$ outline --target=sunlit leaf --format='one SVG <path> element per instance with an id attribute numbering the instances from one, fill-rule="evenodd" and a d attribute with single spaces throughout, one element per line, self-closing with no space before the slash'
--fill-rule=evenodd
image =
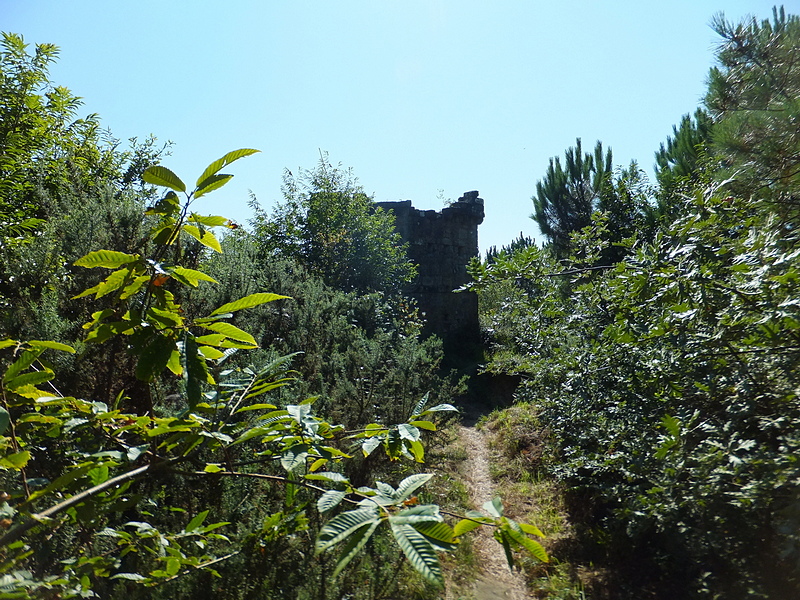
<path id="1" fill-rule="evenodd" d="M 446 552 L 454 551 L 457 547 L 457 543 L 454 539 L 454 533 L 452 528 L 444 522 L 425 521 L 412 525 L 416 530 L 421 533 L 436 550 Z"/>
<path id="2" fill-rule="evenodd" d="M 365 457 L 370 455 L 375 449 L 381 445 L 382 441 L 380 437 L 372 437 L 365 440 L 362 444 L 362 451 Z"/>
<path id="3" fill-rule="evenodd" d="M 184 530 L 187 532 L 191 532 L 200 527 L 210 511 L 206 510 L 196 515 L 186 526 Z"/>
<path id="4" fill-rule="evenodd" d="M 186 192 L 186 186 L 177 175 L 168 168 L 158 165 L 147 167 L 142 176 L 143 181 L 155 185 L 167 187 L 177 192 Z"/>
<path id="5" fill-rule="evenodd" d="M 205 180 L 198 184 L 197 189 L 194 193 L 193 197 L 196 199 L 204 195 L 222 187 L 233 178 L 233 175 L 225 174 L 215 174 L 205 179 Z"/>
<path id="6" fill-rule="evenodd" d="M 128 254 L 121 252 L 109 250 L 97 250 L 87 254 L 73 263 L 76 266 L 88 268 L 110 268 L 115 269 L 139 260 L 140 256 L 137 254 Z"/>
<path id="7" fill-rule="evenodd" d="M 286 471 L 291 473 L 297 470 L 304 465 L 308 456 L 308 446 L 305 444 L 298 444 L 298 445 L 288 449 L 282 455 L 280 460 L 281 464 Z"/>
<path id="8" fill-rule="evenodd" d="M 510 528 L 503 529 L 503 533 L 515 542 L 524 548 L 534 557 L 543 562 L 549 562 L 549 558 L 543 546 L 538 542 L 529 538 L 523 533 L 514 530 Z"/>
<path id="9" fill-rule="evenodd" d="M 416 474 L 408 477 L 403 480 L 398 487 L 397 492 L 397 499 L 400 501 L 408 499 L 414 492 L 432 478 L 433 474 Z"/>
<path id="10" fill-rule="evenodd" d="M 59 350 L 67 352 L 74 354 L 77 351 L 71 346 L 53 341 L 45 340 L 32 340 L 27 343 L 32 347 L 39 348 L 45 348 Z"/>
<path id="11" fill-rule="evenodd" d="M 231 221 L 225 217 L 210 215 L 206 216 L 200 215 L 196 213 L 192 213 L 188 219 L 191 222 L 196 222 L 208 227 L 221 226 L 227 226 Z"/>
<path id="12" fill-rule="evenodd" d="M 319 552 L 326 550 L 347 537 L 365 524 L 379 519 L 379 514 L 376 506 L 373 508 L 362 508 L 342 513 L 338 515 L 325 524 L 320 530 L 316 543 L 316 551 Z"/>
<path id="13" fill-rule="evenodd" d="M 485 502 L 483 505 L 484 510 L 485 510 L 492 516 L 496 518 L 501 518 L 503 514 L 503 507 L 501 499 L 499 497 L 495 497 L 493 500 Z"/>
<path id="14" fill-rule="evenodd" d="M 33 349 L 25 350 L 19 357 L 18 359 L 9 366 L 2 378 L 3 384 L 15 378 L 30 367 L 38 358 L 44 350 L 44 348 L 35 348 Z"/>
<path id="15" fill-rule="evenodd" d="M 229 323 L 225 322 L 214 322 L 200 325 L 204 328 L 226 336 L 229 338 L 257 346 L 256 342 L 252 335 Z"/>
<path id="16" fill-rule="evenodd" d="M 253 149 L 241 149 L 229 152 L 219 159 L 211 163 L 203 172 L 197 180 L 196 187 L 201 187 L 205 180 L 217 173 L 223 168 L 229 164 L 241 158 L 260 152 L 259 150 Z"/>
<path id="17" fill-rule="evenodd" d="M 282 299 L 287 299 L 290 297 L 269 293 L 256 293 L 244 297 L 232 302 L 224 304 L 213 311 L 210 316 L 218 315 L 222 313 L 230 313 Z"/>
<path id="18" fill-rule="evenodd" d="M 328 512 L 340 504 L 347 494 L 347 491 L 329 490 L 322 495 L 317 501 L 317 508 L 320 513 Z"/>
<path id="19" fill-rule="evenodd" d="M 538 536 L 544 538 L 545 536 L 541 530 L 537 527 L 531 524 L 525 523 L 519 523 L 521 530 L 525 533 Z"/>
<path id="20" fill-rule="evenodd" d="M 417 441 L 420 437 L 420 433 L 419 429 L 412 425 L 405 423 L 398 425 L 398 431 L 401 438 L 406 439 L 410 441 Z"/>
<path id="21" fill-rule="evenodd" d="M 224 357 L 225 353 L 217 349 L 210 346 L 198 345 L 198 350 L 206 359 L 211 360 L 217 360 Z"/>
<path id="22" fill-rule="evenodd" d="M 415 420 L 408 423 L 418 428 L 430 431 L 436 431 L 437 429 L 436 425 L 429 421 L 425 421 Z"/>
<path id="23" fill-rule="evenodd" d="M 461 536 L 469 532 L 482 526 L 482 524 L 474 520 L 468 519 L 462 519 L 455 525 L 454 530 L 454 535 L 457 537 Z"/>
<path id="24" fill-rule="evenodd" d="M 4 457 L 0 458 L 0 467 L 17 470 L 24 468 L 32 457 L 29 451 L 22 451 L 10 454 Z"/>
<path id="25" fill-rule="evenodd" d="M 17 376 L 5 382 L 5 385 L 8 389 L 13 391 L 26 386 L 35 386 L 53 379 L 55 375 L 53 371 L 49 369 L 26 373 Z"/>
<path id="26" fill-rule="evenodd" d="M 200 271 L 195 270 L 182 267 L 176 267 L 171 271 L 171 275 L 180 282 L 194 287 L 198 286 L 200 281 L 206 281 L 214 283 L 219 283 L 214 278 Z"/>
<path id="27" fill-rule="evenodd" d="M 346 543 L 343 547 L 341 556 L 333 573 L 334 577 L 338 575 L 357 554 L 361 551 L 376 529 L 380 525 L 380 521 L 377 520 L 360 527 L 349 536 Z"/>
<path id="28" fill-rule="evenodd" d="M 432 546 L 425 537 L 410 525 L 391 523 L 391 529 L 399 546 L 413 567 L 430 582 L 440 587 L 444 587 L 444 582 L 441 569 L 436 552 Z"/>
<path id="29" fill-rule="evenodd" d="M 188 225 L 183 225 L 182 230 L 183 231 L 196 239 L 203 245 L 212 249 L 219 253 L 222 253 L 221 245 L 215 235 L 210 230 L 202 230 L 195 226 L 186 224 Z"/>

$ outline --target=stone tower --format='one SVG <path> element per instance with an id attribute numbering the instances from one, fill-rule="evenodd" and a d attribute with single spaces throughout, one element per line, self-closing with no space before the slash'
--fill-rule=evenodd
<path id="1" fill-rule="evenodd" d="M 417 265 L 418 275 L 408 288 L 407 293 L 416 300 L 426 319 L 426 332 L 436 334 L 444 340 L 446 354 L 452 359 L 465 358 L 474 352 L 480 342 L 477 295 L 472 292 L 453 292 L 469 281 L 466 266 L 471 258 L 479 255 L 478 240 L 478 225 L 484 220 L 484 203 L 477 190 L 466 193 L 454 203 L 440 211 L 415 209 L 409 201 L 375 203 L 378 207 L 394 213 L 397 231 L 408 245 L 409 258 Z"/>

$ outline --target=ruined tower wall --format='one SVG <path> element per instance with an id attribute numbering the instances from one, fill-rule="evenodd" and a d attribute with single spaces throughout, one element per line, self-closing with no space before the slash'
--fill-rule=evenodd
<path id="1" fill-rule="evenodd" d="M 375 203 L 377 206 L 395 213 L 396 229 L 408 246 L 409 258 L 417 265 L 418 275 L 406 292 L 416 299 L 426 319 L 426 331 L 440 336 L 444 341 L 446 350 L 451 356 L 467 354 L 480 343 L 477 296 L 472 292 L 453 292 L 469 281 L 466 266 L 471 258 L 478 255 L 478 226 L 484 219 L 484 205 L 476 190 L 466 193 L 454 203 L 440 211 L 415 209 L 409 201 Z"/>

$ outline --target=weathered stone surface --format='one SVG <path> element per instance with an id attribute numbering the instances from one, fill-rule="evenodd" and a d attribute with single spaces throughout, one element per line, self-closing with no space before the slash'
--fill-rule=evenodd
<path id="1" fill-rule="evenodd" d="M 466 193 L 454 203 L 440 211 L 414 209 L 411 201 L 379 202 L 376 206 L 395 214 L 397 232 L 408 245 L 409 258 L 417 265 L 418 275 L 406 292 L 416 299 L 426 319 L 427 332 L 436 334 L 444 340 L 446 352 L 462 355 L 471 352 L 480 342 L 477 296 L 471 292 L 453 292 L 469 281 L 466 266 L 471 258 L 478 255 L 478 225 L 484 220 L 484 203 L 477 190 Z"/>

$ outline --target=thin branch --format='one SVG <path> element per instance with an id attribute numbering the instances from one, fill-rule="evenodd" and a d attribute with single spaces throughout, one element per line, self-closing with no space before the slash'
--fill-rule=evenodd
<path id="1" fill-rule="evenodd" d="M 163 467 L 163 463 L 157 465 L 152 463 L 143 466 L 110 479 L 98 485 L 83 491 L 39 513 L 31 515 L 29 520 L 14 527 L 0 538 L 0 547 L 5 546 L 19 539 L 28 531 L 44 520 L 56 515 L 109 488 L 142 475 L 155 466 Z"/>
<path id="2" fill-rule="evenodd" d="M 591 271 L 598 270 L 613 269 L 618 265 L 601 265 L 598 266 L 579 268 L 559 272 L 555 273 L 549 273 L 545 276 L 552 277 L 565 276 L 575 274 Z"/>
<path id="3" fill-rule="evenodd" d="M 229 554 L 206 562 L 195 566 L 195 570 L 202 569 L 218 563 L 233 557 L 239 554 L 238 551 Z M 183 576 L 189 573 L 194 571 L 185 570 L 178 573 L 160 582 L 159 581 L 159 585 L 170 582 Z"/>

